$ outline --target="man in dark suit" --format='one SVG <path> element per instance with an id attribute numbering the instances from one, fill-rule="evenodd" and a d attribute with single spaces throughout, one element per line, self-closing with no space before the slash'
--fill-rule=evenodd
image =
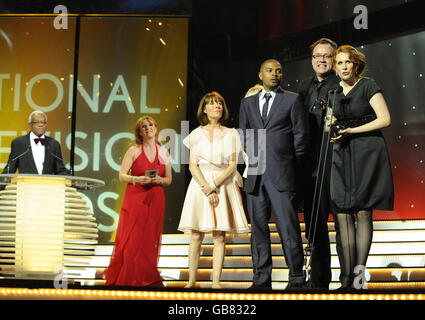
<path id="1" fill-rule="evenodd" d="M 310 46 L 312 66 L 314 74 L 301 82 L 298 91 L 303 100 L 305 110 L 309 115 L 309 124 L 311 135 L 311 157 L 310 170 L 303 170 L 303 176 L 299 179 L 302 185 L 301 189 L 304 202 L 304 218 L 306 225 L 306 234 L 312 247 L 309 287 L 316 288 L 328 289 L 331 279 L 331 257 L 327 223 L 330 211 L 330 203 L 329 184 L 332 153 L 332 145 L 327 145 L 329 140 L 328 133 L 324 132 L 323 128 L 327 102 L 330 96 L 329 92 L 339 87 L 339 79 L 333 71 L 332 55 L 337 46 L 332 40 L 323 37 Z M 312 207 L 319 167 L 319 159 L 321 159 L 320 168 L 323 179 L 322 188 L 316 188 L 316 196 L 321 195 L 314 211 Z M 326 167 L 324 161 L 326 155 Z M 337 240 L 337 250 L 339 249 Z"/>
<path id="2" fill-rule="evenodd" d="M 272 260 L 271 253 L 270 233 L 268 225 L 271 215 L 271 208 L 273 208 L 276 224 L 289 270 L 289 282 L 287 288 L 299 288 L 304 285 L 305 277 L 303 270 L 303 252 L 301 235 L 297 213 L 294 204 L 296 187 L 295 174 L 296 165 L 303 163 L 308 147 L 308 121 L 300 98 L 298 94 L 281 89 L 279 85 L 282 77 L 282 68 L 280 63 L 272 58 L 263 62 L 260 68 L 259 76 L 264 88 L 257 94 L 242 99 L 240 108 L 239 125 L 244 135 L 244 149 L 249 159 L 248 175 L 244 187 L 247 194 L 247 207 L 251 225 L 251 247 L 254 270 L 253 283 L 252 288 L 260 288 L 271 289 Z"/>
<path id="3" fill-rule="evenodd" d="M 45 135 L 47 124 L 47 117 L 42 111 L 33 111 L 29 117 L 29 122 L 30 132 L 26 135 L 14 139 L 11 144 L 11 151 L 8 162 L 2 174 L 10 174 L 14 173 L 18 170 L 20 174 L 43 174 L 70 175 L 70 171 L 64 167 L 60 145 L 58 141 Z"/>

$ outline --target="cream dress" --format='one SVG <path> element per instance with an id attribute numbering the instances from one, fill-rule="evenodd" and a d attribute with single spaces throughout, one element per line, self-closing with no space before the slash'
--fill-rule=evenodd
<path id="1" fill-rule="evenodd" d="M 189 234 L 194 230 L 201 232 L 222 231 L 233 233 L 245 233 L 250 231 L 247 221 L 241 197 L 240 188 L 243 185 L 242 178 L 237 170 L 233 175 L 224 181 L 216 190 L 219 200 L 218 206 L 214 208 L 202 191 L 198 183 L 192 178 L 188 187 L 184 203 L 180 222 L 178 230 L 183 232 Z M 233 153 L 238 153 L 242 151 L 240 137 L 236 129 L 225 129 L 223 134 L 214 134 L 212 143 L 210 140 L 208 132 L 200 127 L 198 127 L 189 134 L 183 141 L 184 145 L 189 148 L 192 162 L 196 161 L 203 175 L 208 182 L 212 182 L 217 177 L 227 168 L 232 158 Z"/>

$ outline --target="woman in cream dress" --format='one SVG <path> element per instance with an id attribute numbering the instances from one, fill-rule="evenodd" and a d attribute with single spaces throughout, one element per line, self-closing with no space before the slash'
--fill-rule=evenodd
<path id="1" fill-rule="evenodd" d="M 197 116 L 200 126 L 195 129 L 183 141 L 190 151 L 189 169 L 192 175 L 192 179 L 188 187 L 184 203 L 180 222 L 178 230 L 191 235 L 189 250 L 189 281 L 186 288 L 192 288 L 196 282 L 196 277 L 199 261 L 201 244 L 205 233 L 212 232 L 214 242 L 213 257 L 213 281 L 212 288 L 217 289 L 221 288 L 220 279 L 223 264 L 225 249 L 225 238 L 226 232 L 235 233 L 249 233 L 249 228 L 243 206 L 240 190 L 242 186 L 242 178 L 236 169 L 238 156 L 242 149 L 239 134 L 234 128 L 227 128 L 223 124 L 228 118 L 228 109 L 222 96 L 215 91 L 207 94 L 202 98 L 198 109 Z"/>

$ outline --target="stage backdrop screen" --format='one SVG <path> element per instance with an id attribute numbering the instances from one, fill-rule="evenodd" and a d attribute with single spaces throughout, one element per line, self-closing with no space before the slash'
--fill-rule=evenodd
<path id="1" fill-rule="evenodd" d="M 26 134 L 29 130 L 28 117 L 33 110 L 40 110 L 45 112 L 48 117 L 47 134 L 61 142 L 63 157 L 66 163 L 70 161 L 70 152 L 65 146 L 65 141 L 70 138 L 72 114 L 70 110 L 69 77 L 73 74 L 75 35 L 75 18 L 68 18 L 68 29 L 54 29 L 52 18 L 44 17 L 10 17 L 0 16 L 0 23 L 0 171 L 6 166 L 10 150 L 11 141 L 16 137 Z"/>
<path id="2" fill-rule="evenodd" d="M 180 141 L 182 127 L 185 127 L 186 112 L 188 33 L 188 20 L 183 18 L 99 17 L 81 18 L 77 96 L 75 168 L 75 175 L 87 176 L 103 180 L 107 183 L 106 187 L 97 190 L 91 198 L 93 206 L 98 215 L 99 230 L 103 240 L 113 240 L 117 225 L 125 187 L 124 183 L 119 182 L 118 175 L 122 159 L 126 151 L 134 142 L 134 128 L 137 120 L 144 115 L 152 116 L 158 123 L 159 141 L 168 148 L 173 159 L 173 184 L 166 188 L 166 214 L 164 222 L 164 232 L 175 234 L 184 196 L 184 168 L 180 161 Z"/>
<path id="3" fill-rule="evenodd" d="M 158 122 L 159 140 L 169 151 L 172 157 L 173 181 L 171 186 L 165 188 L 166 210 L 164 225 L 164 233 L 175 233 L 184 196 L 184 158 L 181 154 L 181 136 L 189 134 L 186 113 L 188 42 L 188 19 L 179 17 L 111 16 L 89 16 L 69 17 L 67 29 L 58 30 L 54 26 L 53 17 L 25 17 L 0 17 L 0 57 L 2 62 L 0 72 L 1 97 L 0 104 L 0 166 L 4 167 L 7 162 L 11 140 L 15 137 L 26 133 L 28 129 L 27 121 L 29 113 L 36 109 L 45 111 L 48 116 L 49 134 L 61 143 L 65 163 L 69 166 L 71 145 L 71 119 L 75 116 L 75 140 L 74 175 L 104 180 L 105 186 L 92 191 L 82 191 L 93 208 L 97 220 L 99 232 L 99 242 L 114 242 L 125 186 L 117 179 L 122 159 L 126 151 L 134 142 L 134 128 L 137 120 L 144 115 L 152 116 Z M 76 108 L 72 113 L 75 61 L 77 65 Z M 75 60 L 74 47 L 77 38 L 79 50 Z"/>

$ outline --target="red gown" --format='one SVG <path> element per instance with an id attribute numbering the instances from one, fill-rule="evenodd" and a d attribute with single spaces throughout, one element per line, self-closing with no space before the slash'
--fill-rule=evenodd
<path id="1" fill-rule="evenodd" d="M 106 278 L 106 285 L 125 286 L 162 286 L 162 279 L 157 268 L 163 225 L 163 220 L 165 208 L 165 201 L 163 187 L 155 184 L 144 185 L 138 184 L 134 185 L 129 183 L 126 188 L 119 220 L 113 252 L 109 266 L 105 272 Z M 131 168 L 133 176 L 140 176 L 145 175 L 146 170 L 158 169 L 161 177 L 165 176 L 165 166 L 163 161 L 159 162 L 158 147 L 157 145 L 155 160 L 151 163 L 146 156 L 142 147 L 142 152 L 134 162 Z"/>

